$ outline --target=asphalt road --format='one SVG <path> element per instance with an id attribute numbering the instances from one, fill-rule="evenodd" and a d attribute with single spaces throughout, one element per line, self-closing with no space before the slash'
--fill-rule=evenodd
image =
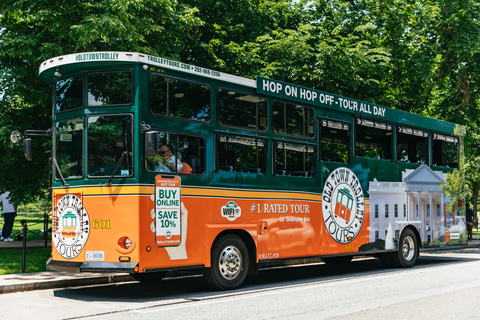
<path id="1" fill-rule="evenodd" d="M 355 260 L 348 266 L 330 266 L 322 264 L 265 270 L 255 277 L 250 277 L 240 290 L 225 292 L 212 291 L 206 287 L 200 275 L 167 279 L 155 285 L 147 285 L 134 282 L 115 284 L 44 290 L 4 294 L 0 296 L 0 319 L 116 319 L 269 319 L 447 319 L 452 318 L 477 319 L 478 299 L 480 292 L 480 247 L 452 252 L 422 254 L 416 266 L 409 269 L 384 269 L 376 259 Z"/>

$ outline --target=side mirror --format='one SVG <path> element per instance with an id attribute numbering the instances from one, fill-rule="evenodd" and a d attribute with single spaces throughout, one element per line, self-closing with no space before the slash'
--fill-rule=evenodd
<path id="1" fill-rule="evenodd" d="M 148 156 L 153 157 L 158 155 L 158 149 L 159 151 L 158 142 L 158 132 L 154 131 L 149 131 L 145 133 L 145 156 Z"/>
<path id="2" fill-rule="evenodd" d="M 32 160 L 32 152 L 31 139 L 29 138 L 27 138 L 23 140 L 23 147 L 26 159 L 30 161 Z"/>

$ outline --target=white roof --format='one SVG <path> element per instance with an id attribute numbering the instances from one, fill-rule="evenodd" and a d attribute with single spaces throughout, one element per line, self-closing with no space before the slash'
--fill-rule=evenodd
<path id="1" fill-rule="evenodd" d="M 42 62 L 39 69 L 39 74 L 52 68 L 59 68 L 71 64 L 78 64 L 99 61 L 110 62 L 114 61 L 123 62 L 131 62 L 144 63 L 146 69 L 153 65 L 161 68 L 179 71 L 188 74 L 204 76 L 204 77 L 231 82 L 255 88 L 256 84 L 255 80 L 245 78 L 200 67 L 191 65 L 184 63 L 140 53 L 128 52 L 85 52 L 83 53 L 77 53 L 60 56 Z"/>

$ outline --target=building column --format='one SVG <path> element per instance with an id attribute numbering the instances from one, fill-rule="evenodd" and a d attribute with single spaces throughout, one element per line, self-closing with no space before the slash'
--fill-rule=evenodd
<path id="1" fill-rule="evenodd" d="M 429 198 L 430 214 L 430 226 L 431 242 L 435 241 L 434 240 L 434 233 L 433 218 L 433 214 L 432 197 L 432 191 L 429 191 L 429 195 L 430 199 Z"/>

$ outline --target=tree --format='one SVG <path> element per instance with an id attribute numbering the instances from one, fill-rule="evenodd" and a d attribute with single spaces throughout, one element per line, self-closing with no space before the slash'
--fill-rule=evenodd
<path id="1" fill-rule="evenodd" d="M 35 1 L 29 0 L 3 0 L 0 4 L 0 45 L 0 87 L 3 94 L 0 98 L 0 163 L 2 167 L 0 174 L 0 189 L 4 189 L 7 184 L 12 184 L 18 203 L 44 196 L 49 179 L 49 164 L 48 159 L 51 147 L 49 139 L 33 139 L 34 161 L 27 164 L 22 154 L 21 147 L 12 145 L 7 139 L 13 130 L 46 129 L 51 127 L 51 89 L 39 80 L 37 72 L 40 63 L 55 56 L 77 52 L 110 50 L 117 51 L 136 51 L 177 59 L 201 21 L 195 17 L 196 10 L 171 0 L 108 0 L 104 1 L 52 0 Z"/>

